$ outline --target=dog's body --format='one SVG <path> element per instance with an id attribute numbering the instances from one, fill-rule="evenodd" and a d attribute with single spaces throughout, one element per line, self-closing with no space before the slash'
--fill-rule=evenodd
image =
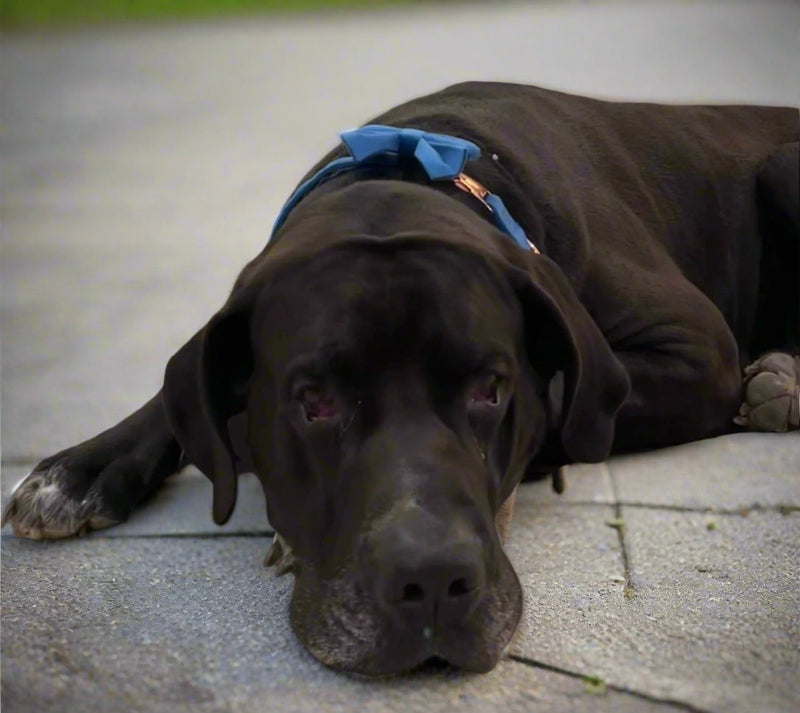
<path id="1" fill-rule="evenodd" d="M 483 154 L 464 170 L 501 199 L 542 255 L 520 248 L 490 222 L 486 206 L 447 181 L 431 182 L 414 164 L 349 172 L 326 181 L 296 206 L 264 251 L 244 269 L 225 307 L 169 361 L 163 390 L 131 417 L 95 438 L 43 461 L 16 492 L 6 512 L 18 535 L 58 537 L 124 520 L 140 500 L 186 463 L 193 463 L 214 482 L 214 518 L 222 523 L 234 506 L 236 473 L 253 470 L 264 484 L 270 521 L 280 535 L 272 558 L 292 564 L 296 577 L 291 619 L 302 642 L 323 662 L 368 674 L 402 670 L 434 655 L 475 671 L 493 667 L 517 625 L 522 592 L 497 535 L 515 487 L 526 474 L 546 473 L 567 462 L 603 460 L 612 450 L 664 446 L 731 431 L 742 399 L 742 367 L 761 352 L 798 348 L 798 111 L 788 108 L 667 106 L 602 102 L 518 85 L 469 83 L 407 103 L 376 119 L 377 123 L 455 136 L 475 142 Z M 776 356 L 786 371 L 773 403 L 789 405 L 777 429 L 796 427 L 796 361 Z M 341 146 L 308 175 L 343 154 Z"/>

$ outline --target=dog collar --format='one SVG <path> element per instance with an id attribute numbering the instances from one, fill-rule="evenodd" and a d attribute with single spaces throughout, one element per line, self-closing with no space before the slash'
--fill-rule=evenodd
<path id="1" fill-rule="evenodd" d="M 283 206 L 273 226 L 270 238 L 277 232 L 293 208 L 313 189 L 328 179 L 357 167 L 372 166 L 391 166 L 414 160 L 421 166 L 431 180 L 450 180 L 461 190 L 474 196 L 488 209 L 495 225 L 521 247 L 539 253 L 522 228 L 509 213 L 501 198 L 464 173 L 463 169 L 466 163 L 481 156 L 477 145 L 465 139 L 408 128 L 400 128 L 378 125 L 368 125 L 361 128 L 342 132 L 339 136 L 350 155 L 333 160 L 298 187 Z"/>

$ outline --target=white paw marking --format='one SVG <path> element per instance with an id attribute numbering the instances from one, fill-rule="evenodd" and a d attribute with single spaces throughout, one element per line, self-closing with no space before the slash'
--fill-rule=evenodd
<path id="1" fill-rule="evenodd" d="M 46 470 L 32 472 L 15 485 L 8 503 L 2 514 L 2 526 L 9 522 L 16 536 L 34 539 L 58 539 L 114 525 L 116 521 L 99 514 L 102 503 L 97 493 L 90 490 L 81 501 L 64 493 L 60 480 L 66 473 L 64 467 L 58 464 Z"/>

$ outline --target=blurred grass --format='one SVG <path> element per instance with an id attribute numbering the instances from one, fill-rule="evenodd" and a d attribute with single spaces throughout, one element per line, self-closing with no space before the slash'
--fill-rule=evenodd
<path id="1" fill-rule="evenodd" d="M 7 30 L 41 28 L 55 28 L 117 22 L 183 18 L 188 19 L 218 17 L 274 12 L 288 13 L 293 12 L 330 11 L 341 9 L 370 8 L 410 3 L 416 0 L 0 0 L 0 27 Z"/>

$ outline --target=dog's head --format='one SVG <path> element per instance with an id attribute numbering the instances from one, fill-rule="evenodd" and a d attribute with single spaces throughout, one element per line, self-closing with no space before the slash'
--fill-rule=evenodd
<path id="1" fill-rule="evenodd" d="M 186 453 L 214 480 L 216 520 L 225 521 L 234 503 L 236 458 L 251 464 L 264 485 L 270 522 L 292 549 L 296 579 L 291 611 L 295 632 L 312 654 L 329 665 L 366 674 L 396 673 L 436 656 L 468 670 L 488 671 L 496 664 L 519 622 L 522 598 L 520 584 L 498 538 L 495 516 L 542 449 L 570 460 L 601 460 L 611 448 L 614 414 L 627 393 L 627 377 L 558 268 L 545 257 L 528 255 L 501 236 L 465 238 L 465 234 L 493 230 L 477 217 L 465 218 L 458 236 L 440 229 L 386 236 L 353 235 L 329 219 L 289 222 L 297 236 L 286 235 L 265 257 L 247 268 L 227 305 L 204 329 L 199 359 L 175 358 L 168 368 L 165 389 L 167 410 L 183 410 L 178 436 Z M 232 417 L 246 424 L 246 436 L 238 446 L 227 428 Z M 181 403 L 187 392 L 195 392 L 200 411 L 187 417 Z M 563 375 L 563 389 L 549 386 Z"/>

